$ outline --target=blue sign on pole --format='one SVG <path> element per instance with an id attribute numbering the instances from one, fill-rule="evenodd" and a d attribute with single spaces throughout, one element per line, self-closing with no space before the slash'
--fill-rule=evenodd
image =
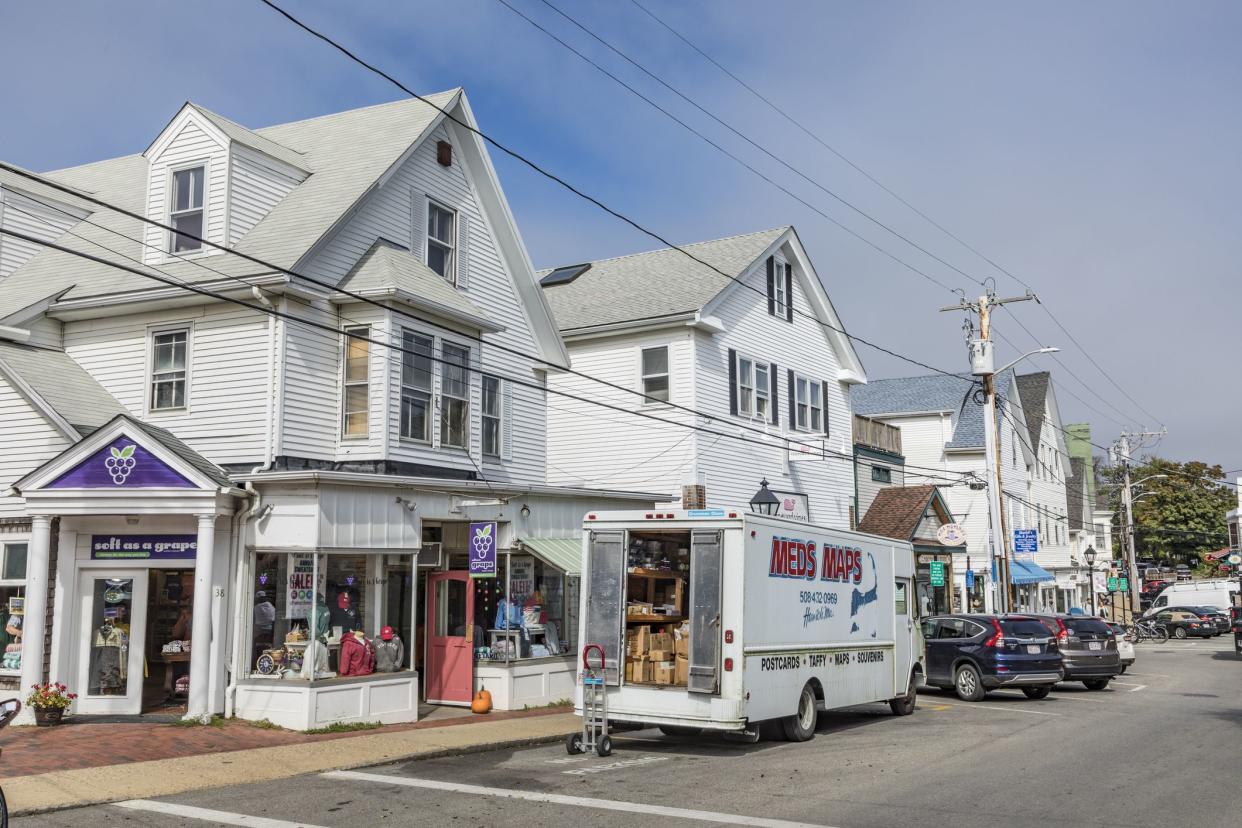
<path id="1" fill-rule="evenodd" d="M 469 524 L 470 553 L 469 562 L 469 578 L 494 578 L 497 574 L 497 522 L 478 522 Z"/>
<path id="2" fill-rule="evenodd" d="M 975 585 L 975 575 L 973 570 L 967 569 L 965 573 L 965 587 L 968 589 L 973 589 Z"/>
<path id="3" fill-rule="evenodd" d="M 1038 531 L 1035 529 L 1014 529 L 1013 533 L 1014 553 L 1034 553 L 1038 551 Z"/>

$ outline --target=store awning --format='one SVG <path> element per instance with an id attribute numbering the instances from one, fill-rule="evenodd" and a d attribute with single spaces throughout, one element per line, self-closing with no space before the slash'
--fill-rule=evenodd
<path id="1" fill-rule="evenodd" d="M 580 576 L 582 568 L 582 538 L 539 538 L 519 538 L 516 543 L 549 564 L 563 571 L 567 575 Z"/>
<path id="2" fill-rule="evenodd" d="M 1011 582 L 1017 585 L 1025 585 L 1043 582 L 1055 581 L 1055 576 L 1034 562 L 1023 561 L 1014 559 L 1011 566 Z"/>

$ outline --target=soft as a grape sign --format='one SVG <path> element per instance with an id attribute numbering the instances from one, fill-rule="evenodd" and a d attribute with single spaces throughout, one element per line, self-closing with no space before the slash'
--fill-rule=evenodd
<path id="1" fill-rule="evenodd" d="M 496 577 L 497 571 L 497 526 L 496 522 L 469 523 L 470 556 L 469 563 L 469 576 L 475 578 L 487 578 Z"/>

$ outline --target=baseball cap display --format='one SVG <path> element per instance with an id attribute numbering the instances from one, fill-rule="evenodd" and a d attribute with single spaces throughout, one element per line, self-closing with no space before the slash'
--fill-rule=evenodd
<path id="1" fill-rule="evenodd" d="M 388 641 L 394 639 L 394 629 L 390 626 L 385 626 L 381 628 L 380 635 L 381 640 Z"/>

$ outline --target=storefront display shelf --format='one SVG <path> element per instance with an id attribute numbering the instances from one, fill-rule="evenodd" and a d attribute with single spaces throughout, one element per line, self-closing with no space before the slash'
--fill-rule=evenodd
<path id="1" fill-rule="evenodd" d="M 627 614 L 626 619 L 626 624 L 635 623 L 679 623 L 687 619 L 681 615 L 640 614 Z"/>
<path id="2" fill-rule="evenodd" d="M 626 573 L 632 576 L 645 577 L 664 578 L 686 580 L 687 574 L 674 570 L 667 570 L 649 569 L 637 567 L 629 567 Z"/>

